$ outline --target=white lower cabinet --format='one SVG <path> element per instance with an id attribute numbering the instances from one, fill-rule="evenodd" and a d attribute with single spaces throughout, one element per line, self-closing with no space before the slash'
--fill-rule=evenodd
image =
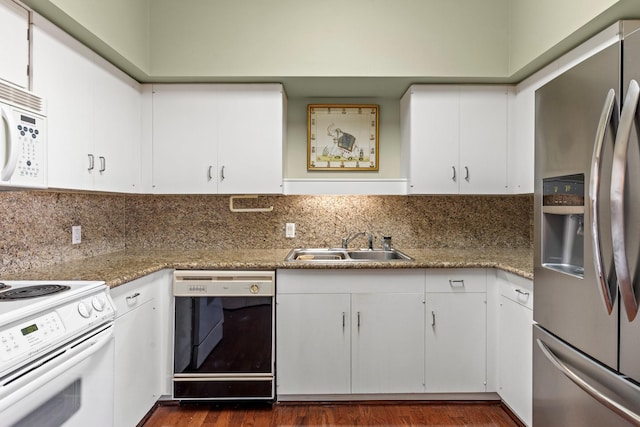
<path id="1" fill-rule="evenodd" d="M 426 315 L 427 319 L 426 336 L 425 385 L 428 392 L 450 393 L 481 392 L 487 391 L 487 318 L 486 271 L 470 269 L 448 269 L 427 271 Z"/>
<path id="2" fill-rule="evenodd" d="M 350 314 L 350 294 L 284 294 L 277 296 L 277 388 L 278 394 L 343 394 L 350 393 L 351 377 L 351 343 L 350 334 L 351 328 L 346 316 Z"/>
<path id="3" fill-rule="evenodd" d="M 424 392 L 424 270 L 278 270 L 277 283 L 277 342 L 277 392 L 279 398 L 298 395 L 332 395 L 386 393 L 411 393 Z"/>
<path id="4" fill-rule="evenodd" d="M 170 292 L 170 282 L 171 278 L 169 270 L 163 270 L 114 288 L 111 292 L 117 311 L 115 326 L 114 426 L 136 426 L 164 392 L 165 383 L 164 379 L 167 361 L 167 350 L 170 345 L 165 336 L 168 307 L 168 300 L 165 296 Z"/>
<path id="5" fill-rule="evenodd" d="M 498 386 L 500 396 L 510 409 L 527 425 L 532 425 L 532 346 L 533 306 L 533 286 L 532 281 L 508 273 L 498 272 L 498 283 L 500 291 L 498 344 Z"/>
<path id="6" fill-rule="evenodd" d="M 277 270 L 276 321 L 277 396 L 279 400 L 350 398 L 377 398 L 402 394 L 421 395 L 455 395 L 462 398 L 495 399 L 499 397 L 528 425 L 531 419 L 531 334 L 533 297 L 531 281 L 500 270 L 478 268 L 440 269 L 322 270 Z"/>
<path id="7" fill-rule="evenodd" d="M 352 385 L 352 393 L 411 393 L 424 391 L 423 371 L 421 368 L 424 362 L 424 292 L 406 293 L 399 292 L 359 293 L 351 294 L 352 340 L 352 359 L 351 363 Z M 416 282 L 415 287 L 423 286 L 421 282 Z"/>

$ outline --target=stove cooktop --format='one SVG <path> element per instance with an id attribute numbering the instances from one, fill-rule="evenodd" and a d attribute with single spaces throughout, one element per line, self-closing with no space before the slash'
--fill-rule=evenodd
<path id="1" fill-rule="evenodd" d="M 40 312 L 44 312 L 55 309 L 83 296 L 104 292 L 106 285 L 101 281 L 29 281 L 0 281 L 0 331 L 4 325 Z"/>
<path id="2" fill-rule="evenodd" d="M 43 284 L 29 285 L 16 288 L 13 288 L 0 282 L 0 301 L 7 301 L 23 299 L 36 298 L 41 297 L 60 292 L 63 292 L 71 289 L 69 286 L 52 284 Z"/>

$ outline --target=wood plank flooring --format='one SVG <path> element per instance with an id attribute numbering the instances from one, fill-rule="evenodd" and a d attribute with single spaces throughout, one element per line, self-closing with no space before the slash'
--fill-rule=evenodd
<path id="1" fill-rule="evenodd" d="M 282 403 L 271 406 L 266 405 L 212 404 L 190 404 L 158 406 L 141 426 L 146 427 L 279 427 L 315 426 L 383 426 L 387 427 L 406 426 L 448 426 L 517 427 L 522 425 L 513 419 L 505 408 L 498 402 L 373 402 L 351 403 Z"/>

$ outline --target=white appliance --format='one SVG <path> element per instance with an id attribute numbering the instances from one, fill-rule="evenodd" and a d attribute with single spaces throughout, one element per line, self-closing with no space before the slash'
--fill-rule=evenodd
<path id="1" fill-rule="evenodd" d="M 27 188 L 47 188 L 47 151 L 46 136 L 47 132 L 45 104 L 44 100 L 33 94 L 23 89 L 5 82 L 0 82 L 0 187 Z"/>
<path id="2" fill-rule="evenodd" d="M 0 281 L 0 420 L 2 425 L 13 426 L 113 426 L 113 399 L 114 353 L 113 324 L 116 311 L 104 282 L 77 281 L 60 282 Z"/>

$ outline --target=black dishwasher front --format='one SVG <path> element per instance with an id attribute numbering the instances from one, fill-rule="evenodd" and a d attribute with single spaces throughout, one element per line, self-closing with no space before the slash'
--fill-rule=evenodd
<path id="1" fill-rule="evenodd" d="M 274 396 L 274 305 L 275 275 L 273 271 L 215 271 L 189 270 L 174 272 L 174 295 L 175 301 L 173 398 L 181 400 L 272 400 Z"/>

